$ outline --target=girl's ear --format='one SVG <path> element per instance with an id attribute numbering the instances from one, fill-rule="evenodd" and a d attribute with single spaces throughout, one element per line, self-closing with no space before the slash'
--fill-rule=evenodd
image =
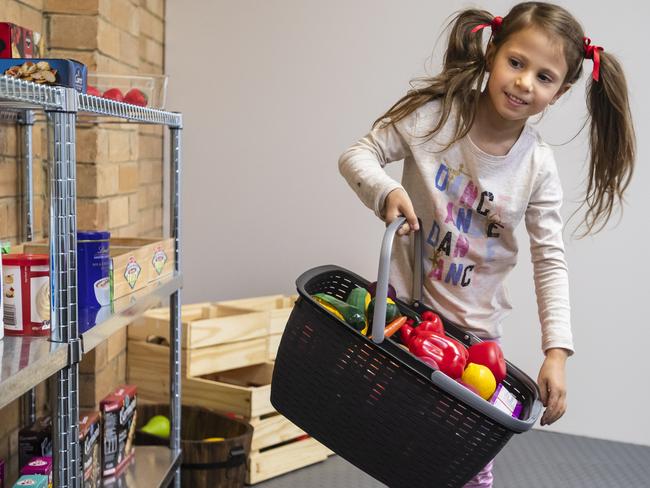
<path id="1" fill-rule="evenodd" d="M 570 89 L 572 85 L 569 83 L 565 83 L 557 92 L 550 102 L 548 104 L 552 105 L 565 93 Z"/>
<path id="2" fill-rule="evenodd" d="M 486 53 L 485 57 L 486 61 L 486 71 L 491 72 L 494 61 L 494 60 L 496 53 L 496 49 L 493 42 L 491 41 L 490 41 L 486 49 Z"/>

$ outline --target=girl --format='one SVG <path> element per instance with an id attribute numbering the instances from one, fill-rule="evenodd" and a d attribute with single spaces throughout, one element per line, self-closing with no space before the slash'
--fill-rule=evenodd
<path id="1" fill-rule="evenodd" d="M 553 104 L 581 77 L 583 59 L 594 60 L 586 101 L 591 115 L 589 177 L 584 205 L 586 233 L 600 230 L 606 224 L 616 203 L 620 203 L 633 171 L 635 144 L 625 79 L 620 64 L 611 54 L 592 44 L 575 18 L 562 7 L 546 3 L 529 2 L 516 5 L 503 19 L 481 10 L 464 10 L 455 17 L 441 73 L 406 94 L 374 123 L 373 130 L 341 156 L 338 168 L 361 200 L 388 224 L 400 214 L 408 219 L 394 243 L 391 281 L 401 295 L 411 295 L 413 253 L 406 234 L 418 229 L 417 217 L 421 218 L 426 244 L 424 300 L 448 318 L 485 339 L 499 340 L 501 325 L 511 307 L 503 283 L 518 258 L 515 229 L 523 218 L 529 235 L 544 354 L 538 381 L 545 410 L 540 423 L 548 426 L 563 415 L 566 408 L 565 361 L 573 352 L 567 274 L 560 213 L 562 191 L 552 151 L 527 120 Z M 382 170 L 387 163 L 404 159 L 402 186 Z M 492 487 L 491 463 L 466 486 Z M 491 38 L 484 52 L 481 36 L 482 28 L 491 28 Z"/>

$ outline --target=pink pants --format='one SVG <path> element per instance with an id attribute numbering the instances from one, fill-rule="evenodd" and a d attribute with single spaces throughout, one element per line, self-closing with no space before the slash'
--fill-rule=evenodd
<path id="1" fill-rule="evenodd" d="M 493 461 L 490 461 L 481 471 L 464 486 L 464 488 L 492 488 L 493 484 L 493 475 L 492 471 L 493 465 Z"/>

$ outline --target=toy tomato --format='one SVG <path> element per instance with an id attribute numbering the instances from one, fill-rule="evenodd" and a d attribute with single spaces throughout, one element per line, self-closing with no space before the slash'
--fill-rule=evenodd
<path id="1" fill-rule="evenodd" d="M 470 346 L 468 362 L 483 365 L 490 369 L 497 383 L 501 383 L 506 377 L 507 369 L 503 353 L 498 343 L 491 341 L 486 341 Z"/>

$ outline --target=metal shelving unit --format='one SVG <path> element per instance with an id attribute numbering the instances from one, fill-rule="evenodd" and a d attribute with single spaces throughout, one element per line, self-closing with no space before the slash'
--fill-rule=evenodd
<path id="1" fill-rule="evenodd" d="M 24 175 L 27 196 L 23 206 L 26 217 L 23 227 L 27 241 L 31 239 L 33 231 L 31 181 L 31 132 L 35 115 L 44 112 L 48 127 L 48 146 L 50 209 L 49 237 L 50 241 L 51 338 L 25 337 L 6 337 L 0 341 L 0 408 L 27 393 L 45 379 L 54 376 L 52 397 L 54 426 L 53 431 L 54 485 L 60 488 L 76 488 L 80 487 L 79 458 L 79 363 L 83 355 L 165 297 L 170 297 L 170 409 L 171 431 L 169 447 L 138 447 L 134 462 L 126 469 L 120 487 L 180 485 L 180 453 L 181 372 L 180 323 L 180 292 L 182 284 L 180 252 L 180 195 L 182 114 L 140 107 L 78 93 L 74 89 L 40 85 L 0 75 L 0 121 L 20 123 L 23 128 L 23 152 L 27 154 Z M 76 214 L 76 165 L 75 134 L 78 115 L 96 118 L 97 122 L 112 121 L 166 125 L 170 131 L 170 231 L 175 243 L 175 272 L 157 285 L 125 298 L 129 302 L 115 304 L 117 310 L 84 334 L 79 335 L 77 301 Z"/>

